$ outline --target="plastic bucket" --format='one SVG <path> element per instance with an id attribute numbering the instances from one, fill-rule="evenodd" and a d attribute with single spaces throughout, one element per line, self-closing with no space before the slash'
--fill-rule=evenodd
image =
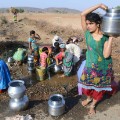
<path id="1" fill-rule="evenodd" d="M 46 69 L 43 67 L 36 67 L 36 74 L 37 80 L 41 81 L 45 80 Z"/>

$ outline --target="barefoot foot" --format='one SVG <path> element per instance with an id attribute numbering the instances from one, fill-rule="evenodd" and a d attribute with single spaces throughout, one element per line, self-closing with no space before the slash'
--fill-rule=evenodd
<path id="1" fill-rule="evenodd" d="M 88 114 L 91 116 L 96 114 L 95 107 L 96 106 L 90 106 L 90 110 L 89 110 Z"/>
<path id="2" fill-rule="evenodd" d="M 64 74 L 59 77 L 65 78 L 64 77 L 66 76 Z"/>
<path id="3" fill-rule="evenodd" d="M 82 103 L 82 106 L 86 107 L 85 106 L 87 105 L 93 100 L 89 98 L 90 99 L 87 98 L 86 100 L 82 101 L 81 105 Z"/>

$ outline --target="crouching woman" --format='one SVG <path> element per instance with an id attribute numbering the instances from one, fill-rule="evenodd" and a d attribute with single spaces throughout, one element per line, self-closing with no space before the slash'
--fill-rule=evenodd
<path id="1" fill-rule="evenodd" d="M 8 87 L 9 82 L 11 81 L 11 77 L 8 67 L 5 62 L 1 59 L 0 60 L 0 93 L 4 92 Z"/>
<path id="2" fill-rule="evenodd" d="M 56 65 L 61 65 L 62 63 L 63 69 L 64 74 L 60 77 L 69 76 L 70 76 L 73 68 L 73 54 L 68 51 L 70 50 L 66 50 L 65 44 L 61 43 L 63 44 L 60 44 L 60 52 L 57 56 L 56 54 L 55 61 L 56 59 Z"/>

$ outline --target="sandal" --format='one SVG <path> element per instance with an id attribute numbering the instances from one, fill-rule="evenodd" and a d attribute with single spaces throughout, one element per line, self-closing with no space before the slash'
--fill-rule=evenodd
<path id="1" fill-rule="evenodd" d="M 92 98 L 87 98 L 87 99 L 81 102 L 82 106 L 84 107 L 89 104 L 92 100 Z M 86 101 L 86 104 L 82 103 Z"/>

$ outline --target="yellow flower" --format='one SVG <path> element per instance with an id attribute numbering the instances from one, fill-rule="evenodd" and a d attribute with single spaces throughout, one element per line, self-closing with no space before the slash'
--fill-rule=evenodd
<path id="1" fill-rule="evenodd" d="M 100 63 L 102 60 L 102 59 L 99 55 L 98 60 Z"/>
<path id="2" fill-rule="evenodd" d="M 95 66 L 93 62 L 91 66 L 93 67 L 91 68 L 95 68 Z"/>
<path id="3" fill-rule="evenodd" d="M 100 82 L 100 78 L 99 77 L 95 77 L 94 79 L 94 83 L 97 84 Z"/>
<path id="4" fill-rule="evenodd" d="M 82 74 L 81 79 L 82 80 L 84 81 L 86 78 L 85 74 Z"/>

